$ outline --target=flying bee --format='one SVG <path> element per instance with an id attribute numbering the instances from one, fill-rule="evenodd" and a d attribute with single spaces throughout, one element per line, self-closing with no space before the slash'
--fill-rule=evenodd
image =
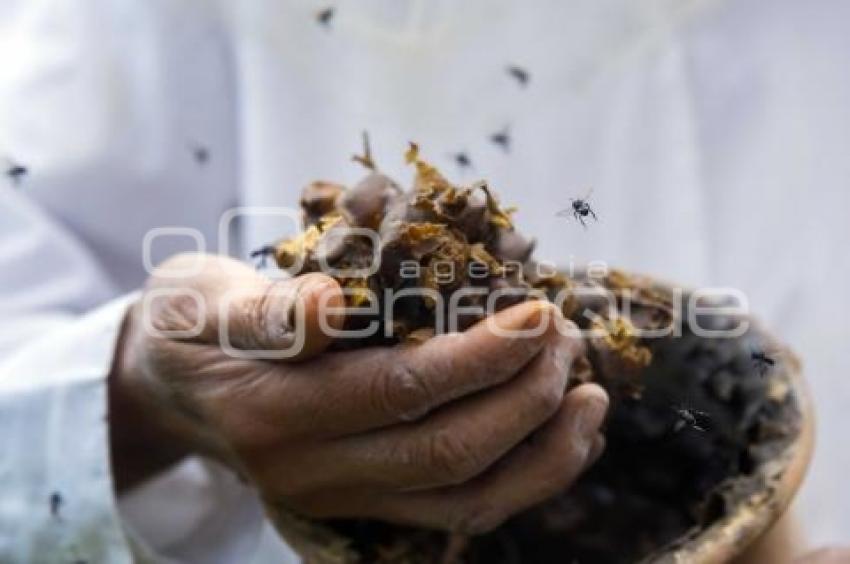
<path id="1" fill-rule="evenodd" d="M 567 217 L 571 215 L 582 224 L 582 225 L 586 230 L 587 226 L 585 220 L 588 216 L 593 218 L 594 222 L 599 220 L 588 202 L 589 198 L 593 190 L 592 188 L 585 197 L 576 199 L 571 199 L 571 207 L 560 211 L 556 215 L 560 217 Z"/>
<path id="2" fill-rule="evenodd" d="M 197 164 L 201 166 L 205 165 L 208 161 L 210 156 L 210 151 L 206 146 L 199 144 L 194 144 L 189 147 L 193 157 L 193 158 Z"/>
<path id="3" fill-rule="evenodd" d="M 316 15 L 316 19 L 319 24 L 329 28 L 332 19 L 335 13 L 335 7 L 328 7 L 319 11 Z"/>
<path id="4" fill-rule="evenodd" d="M 530 73 L 525 69 L 517 65 L 509 65 L 506 69 L 507 73 L 518 82 L 521 87 L 526 87 L 530 80 Z"/>
<path id="5" fill-rule="evenodd" d="M 511 138 L 509 128 L 510 127 L 506 126 L 504 128 L 490 135 L 490 141 L 496 145 L 500 147 L 506 152 L 510 152 Z"/>
<path id="6" fill-rule="evenodd" d="M 266 245 L 253 251 L 249 255 L 250 259 L 257 261 L 256 266 L 257 269 L 262 269 L 266 268 L 268 259 L 270 257 L 274 257 L 276 249 L 273 245 Z"/>
<path id="7" fill-rule="evenodd" d="M 754 368 L 763 376 L 776 365 L 776 359 L 768 355 L 768 353 L 763 350 L 755 350 L 751 352 L 751 358 Z"/>
<path id="8" fill-rule="evenodd" d="M 63 501 L 62 497 L 60 493 L 54 490 L 49 497 L 49 501 L 50 513 L 52 517 L 56 518 L 60 518 L 60 511 Z"/>
<path id="9" fill-rule="evenodd" d="M 702 419 L 709 419 L 709 414 L 705 412 L 689 407 L 681 405 L 671 407 L 677 416 L 672 429 L 673 433 L 678 433 L 687 426 L 697 431 L 704 432 L 707 430 L 702 426 Z"/>
<path id="10" fill-rule="evenodd" d="M 27 167 L 23 165 L 10 161 L 8 161 L 8 166 L 5 173 L 7 177 L 11 180 L 14 186 L 19 186 L 23 177 L 27 175 L 29 171 Z"/>
<path id="11" fill-rule="evenodd" d="M 469 169 L 472 165 L 471 160 L 469 156 L 466 152 L 462 151 L 453 154 L 452 157 L 456 165 L 461 169 Z"/>

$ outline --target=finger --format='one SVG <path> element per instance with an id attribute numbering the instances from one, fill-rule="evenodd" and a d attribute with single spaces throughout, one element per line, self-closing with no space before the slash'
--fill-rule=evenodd
<path id="1" fill-rule="evenodd" d="M 294 499 L 300 509 L 316 517 L 370 517 L 406 524 L 448 530 L 468 534 L 482 533 L 494 528 L 509 517 L 558 494 L 571 485 L 595 455 L 594 449 L 601 446 L 599 430 L 608 406 L 607 394 L 596 385 L 586 384 L 577 388 L 565 397 L 559 412 L 535 435 L 534 440 L 519 446 L 489 472 L 467 484 L 418 492 L 378 494 L 360 489 L 320 491 Z"/>
<path id="2" fill-rule="evenodd" d="M 385 430 L 335 441 L 328 450 L 335 456 L 350 462 L 346 466 L 346 476 L 336 476 L 338 480 L 354 479 L 388 488 L 419 488 L 462 483 L 481 473 L 558 411 L 565 392 L 570 366 L 581 345 L 575 338 L 565 337 L 550 327 L 548 331 L 548 342 L 527 367 L 514 379 L 498 387 L 452 403 L 420 422 L 392 427 Z"/>
<path id="3" fill-rule="evenodd" d="M 212 299 L 215 309 L 208 315 L 210 332 L 206 337 L 234 356 L 246 356 L 258 359 L 295 361 L 309 358 L 324 350 L 333 339 L 322 326 L 338 329 L 342 327 L 342 316 L 336 312 L 341 311 L 343 299 L 338 283 L 325 275 L 313 273 L 286 280 L 273 281 L 262 277 L 252 285 L 246 284 L 231 288 L 224 294 L 218 294 Z M 329 308 L 333 308 L 334 313 L 329 314 Z M 250 351 L 244 355 L 240 351 Z"/>
<path id="4" fill-rule="evenodd" d="M 606 444 L 606 439 L 602 433 L 597 433 L 596 437 L 593 439 L 587 459 L 585 469 L 586 470 L 593 466 L 601 457 L 605 450 Z"/>
<path id="5" fill-rule="evenodd" d="M 491 530 L 513 515 L 561 493 L 574 482 L 589 463 L 593 447 L 608 407 L 608 396 L 599 386 L 587 384 L 575 389 L 566 396 L 559 411 L 535 437 L 533 442 L 521 446 L 485 475 L 469 484 L 436 491 L 420 492 L 388 498 L 384 510 L 395 519 L 406 523 L 416 518 L 423 525 L 469 534 L 478 534 Z M 427 522 L 421 522 L 422 516 L 427 516 Z"/>
<path id="6" fill-rule="evenodd" d="M 338 285 L 332 278 L 319 274 L 310 274 L 291 279 L 274 281 L 241 262 L 229 258 L 204 255 L 181 255 L 165 262 L 152 277 L 143 305 L 154 329 L 170 339 L 219 345 L 233 356 L 274 359 L 299 360 L 315 355 L 326 347 L 332 339 L 322 327 L 341 328 L 343 320 L 340 310 L 344 300 Z"/>
<path id="7" fill-rule="evenodd" d="M 505 333 L 533 330 L 547 322 L 551 325 L 545 332 L 535 331 L 529 337 L 492 335 L 485 325 L 470 328 L 474 335 L 437 337 L 418 347 L 375 348 L 328 354 L 297 366 L 268 366 L 263 369 L 262 385 L 253 382 L 249 388 L 263 392 L 251 395 L 251 416 L 286 431 L 287 436 L 334 439 L 359 434 L 377 427 L 387 427 L 403 421 L 417 408 L 420 413 L 429 407 L 465 392 L 471 393 L 489 385 L 495 385 L 516 375 L 552 337 L 556 324 L 564 321 L 557 309 L 547 304 L 524 304 L 499 313 L 499 322 Z M 324 468 L 325 461 L 310 462 Z M 331 460 L 330 468 L 339 466 Z"/>
<path id="8" fill-rule="evenodd" d="M 436 408 L 457 399 L 506 382 L 520 372 L 552 337 L 556 326 L 561 330 L 565 322 L 557 309 L 545 302 L 529 302 L 498 312 L 494 317 L 500 328 L 497 334 L 488 323 L 481 322 L 463 333 L 437 336 L 419 345 L 364 350 L 328 355 L 319 359 L 291 383 L 303 397 L 313 397 L 321 400 L 304 408 L 312 410 L 312 420 L 318 424 L 324 419 L 329 426 L 315 429 L 329 435 L 352 434 L 400 423 L 418 420 Z M 579 340 L 573 340 L 573 346 L 581 347 Z"/>

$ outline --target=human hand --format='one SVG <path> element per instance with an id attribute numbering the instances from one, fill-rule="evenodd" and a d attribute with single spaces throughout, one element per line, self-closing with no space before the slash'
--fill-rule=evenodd
<path id="1" fill-rule="evenodd" d="M 463 333 L 437 336 L 422 344 L 321 353 L 330 342 L 320 323 L 339 329 L 344 320 L 321 306 L 343 307 L 343 296 L 335 281 L 318 273 L 276 282 L 229 258 L 185 254 L 165 262 L 146 284 L 146 296 L 129 311 L 110 382 L 111 416 L 116 471 L 126 486 L 147 474 L 125 471 L 158 450 L 170 453 L 169 460 L 193 452 L 218 458 L 248 479 L 271 506 L 279 505 L 313 517 L 364 517 L 470 533 L 488 531 L 511 515 L 562 491 L 602 452 L 603 440 L 598 430 L 607 409 L 607 395 L 596 385 L 583 385 L 565 394 L 570 366 L 583 347 L 578 337 L 562 335 L 570 325 L 551 304 L 530 301 L 499 312 L 490 321 L 503 330 L 497 334 L 486 320 Z M 225 333 L 235 349 L 288 349 L 297 341 L 292 312 L 300 306 L 303 343 L 291 358 L 281 361 L 240 358 L 226 352 L 220 339 Z M 504 336 L 505 331 L 543 327 L 537 336 Z M 200 263 L 199 272 L 185 278 L 169 274 Z"/>

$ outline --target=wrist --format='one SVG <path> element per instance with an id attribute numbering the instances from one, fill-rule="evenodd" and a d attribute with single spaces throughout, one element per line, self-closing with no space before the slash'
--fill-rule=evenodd
<path id="1" fill-rule="evenodd" d="M 156 402 L 151 399 L 141 383 L 136 370 L 129 360 L 128 348 L 130 341 L 131 314 L 129 310 L 124 319 L 117 342 L 112 365 L 107 381 L 108 399 L 108 418 L 111 460 L 116 489 L 120 493 L 154 476 L 185 457 L 191 450 L 178 435 L 169 431 Z"/>

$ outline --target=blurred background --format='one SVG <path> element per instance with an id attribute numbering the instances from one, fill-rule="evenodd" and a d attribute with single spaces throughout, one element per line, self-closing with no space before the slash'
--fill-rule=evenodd
<path id="1" fill-rule="evenodd" d="M 294 206 L 302 185 L 319 177 L 351 184 L 363 173 L 348 157 L 360 148 L 360 131 L 369 130 L 380 167 L 406 182 L 411 176 L 400 158 L 408 140 L 418 140 L 424 155 L 457 180 L 489 179 L 506 204 L 517 204 L 519 228 L 537 237 L 539 257 L 564 265 L 596 260 L 692 285 L 741 288 L 749 298 L 750 308 L 799 353 L 816 402 L 819 434 L 816 455 L 796 508 L 812 545 L 850 543 L 850 450 L 846 433 L 850 425 L 850 299 L 850 221 L 850 4 L 843 0 L 604 0 L 536 1 L 252 0 L 0 0 L 0 158 L 6 174 L 0 181 L 0 356 L 62 321 L 143 284 L 142 241 L 152 227 L 179 226 L 201 235 L 209 252 L 227 246 L 237 257 L 296 228 L 277 219 L 249 213 L 220 237 L 219 220 L 233 206 Z M 585 227 L 557 213 L 584 196 L 600 218 Z M 190 236 L 169 236 L 157 240 L 156 259 L 195 246 Z"/>

